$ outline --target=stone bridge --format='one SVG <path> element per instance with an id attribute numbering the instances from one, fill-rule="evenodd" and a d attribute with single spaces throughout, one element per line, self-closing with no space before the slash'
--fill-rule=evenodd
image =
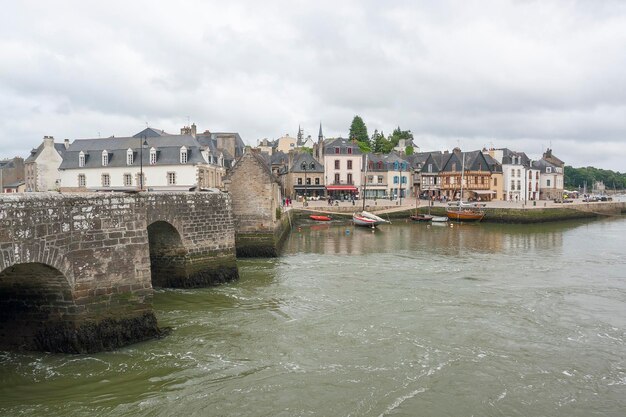
<path id="1" fill-rule="evenodd" d="M 42 350 L 56 352 L 91 352 L 111 349 L 161 334 L 152 307 L 153 286 L 170 287 L 195 287 L 220 283 L 237 278 L 234 230 L 230 197 L 222 193 L 58 194 L 0 195 L 0 349 Z"/>

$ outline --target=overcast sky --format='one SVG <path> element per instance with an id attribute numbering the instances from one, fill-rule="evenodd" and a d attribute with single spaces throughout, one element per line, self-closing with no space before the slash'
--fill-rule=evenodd
<path id="1" fill-rule="evenodd" d="M 375 128 L 388 134 L 397 126 L 411 130 L 421 151 L 460 148 L 470 150 L 493 146 L 522 151 L 536 159 L 547 146 L 568 165 L 587 166 L 626 171 L 626 1 L 479 0 L 439 1 L 174 1 L 0 1 L 0 157 L 24 156 L 48 134 L 57 140 L 132 135 L 147 125 L 175 133 L 190 120 L 201 131 L 237 131 L 248 144 L 256 145 L 258 140 L 296 134 L 298 126 L 316 138 L 321 120 L 326 137 L 347 135 L 353 115 L 361 115 L 371 136 Z"/>

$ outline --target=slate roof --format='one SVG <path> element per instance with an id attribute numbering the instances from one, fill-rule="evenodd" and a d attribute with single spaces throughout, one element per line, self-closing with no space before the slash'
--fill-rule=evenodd
<path id="1" fill-rule="evenodd" d="M 278 152 L 273 153 L 270 158 L 272 166 L 273 165 L 289 164 L 288 163 L 289 159 L 288 154 L 287 154 L 282 151 L 278 151 Z"/>
<path id="2" fill-rule="evenodd" d="M 79 155 L 82 150 L 86 155 L 84 168 L 102 168 L 102 151 L 106 150 L 109 155 L 108 166 L 113 167 L 127 166 L 127 148 L 133 149 L 133 166 L 140 166 L 139 156 L 141 155 L 140 145 L 142 141 L 140 137 L 128 137 L 114 138 L 83 139 L 75 140 L 64 153 L 62 162 L 59 169 L 79 169 Z M 149 166 L 150 158 L 150 150 L 153 146 L 157 152 L 157 165 L 186 165 L 206 162 L 201 154 L 201 148 L 197 140 L 189 135 L 168 135 L 170 136 L 149 137 L 145 138 L 148 145 L 143 148 L 143 166 Z M 187 148 L 188 160 L 187 164 L 180 164 L 180 149 L 183 145 Z"/>
<path id="3" fill-rule="evenodd" d="M 313 156 L 307 152 L 297 152 L 294 156 L 290 170 L 291 172 L 298 173 L 308 172 L 309 173 L 324 173 L 324 166 L 313 158 Z M 302 169 L 302 163 L 306 164 L 306 170 Z"/>
<path id="4" fill-rule="evenodd" d="M 544 159 L 539 159 L 541 160 L 533 161 L 532 164 L 532 168 L 537 169 L 542 173 L 547 173 L 546 169 L 547 167 L 551 167 L 552 168 L 551 173 L 555 173 L 556 171 L 557 165 L 554 164 Z"/>
<path id="5" fill-rule="evenodd" d="M 26 163 L 35 162 L 36 160 L 39 156 L 44 148 L 44 143 L 42 142 L 38 147 L 31 150 L 30 155 L 26 158 L 24 162 Z M 62 157 L 66 150 L 65 145 L 64 143 L 54 143 L 54 146 L 55 150 L 59 153 Z"/>
<path id="6" fill-rule="evenodd" d="M 513 164 L 513 157 L 521 157 L 521 165 L 528 167 L 530 166 L 530 158 L 523 152 L 513 151 L 507 148 L 503 148 L 499 150 L 503 151 L 502 164 Z M 516 160 L 515 164 L 519 164 Z"/>
<path id="7" fill-rule="evenodd" d="M 411 155 L 405 156 L 405 158 L 413 169 L 421 169 L 424 164 L 428 158 L 430 154 L 435 153 L 442 153 L 439 151 L 435 151 L 437 152 L 427 152 L 415 153 Z"/>
<path id="8" fill-rule="evenodd" d="M 460 172 L 464 167 L 465 171 L 475 171 L 484 170 L 490 171 L 490 167 L 486 161 L 482 152 L 478 150 L 479 151 L 459 152 L 452 152 L 447 155 L 448 156 L 440 170 L 442 172 Z M 452 166 L 456 161 L 456 171 L 452 171 Z"/>
<path id="9" fill-rule="evenodd" d="M 171 134 L 165 132 L 161 129 L 157 129 L 149 127 L 147 127 L 147 128 L 136 134 L 132 137 L 139 138 L 140 138 L 144 136 L 149 137 L 171 136 Z"/>
<path id="10" fill-rule="evenodd" d="M 483 153 L 483 155 L 492 173 L 502 173 L 502 165 L 494 158 L 489 155 L 490 154 Z"/>
<path id="11" fill-rule="evenodd" d="M 362 154 L 357 142 L 354 142 L 351 140 L 339 137 L 340 138 L 328 139 L 324 142 L 324 155 L 328 156 L 333 155 L 358 155 Z M 338 154 L 335 153 L 335 148 L 340 147 L 340 153 Z M 352 154 L 348 154 L 347 149 L 352 147 Z"/>
<path id="12" fill-rule="evenodd" d="M 421 172 L 424 174 L 436 174 L 440 171 L 444 164 L 447 159 L 448 159 L 449 155 L 441 152 L 430 152 L 427 158 L 422 167 Z M 432 172 L 428 172 L 428 165 L 432 163 Z"/>

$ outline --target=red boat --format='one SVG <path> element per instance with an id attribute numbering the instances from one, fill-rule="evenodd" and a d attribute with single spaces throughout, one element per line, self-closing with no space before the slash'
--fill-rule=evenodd
<path id="1" fill-rule="evenodd" d="M 309 215 L 310 219 L 318 221 L 328 221 L 332 220 L 331 217 L 323 215 Z"/>

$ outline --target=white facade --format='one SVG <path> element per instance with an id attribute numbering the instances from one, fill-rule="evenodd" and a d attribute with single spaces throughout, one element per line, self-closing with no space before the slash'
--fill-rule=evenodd
<path id="1" fill-rule="evenodd" d="M 71 188 L 84 188 L 88 189 L 101 188 L 119 188 L 140 187 L 140 167 L 131 166 L 127 167 L 110 167 L 104 166 L 99 168 L 77 169 L 66 169 L 61 171 L 61 185 L 64 189 Z M 160 188 L 178 186 L 190 187 L 197 185 L 199 167 L 195 165 L 189 165 L 151 166 L 143 166 L 144 189 L 156 187 Z"/>
<path id="2" fill-rule="evenodd" d="M 546 167 L 546 172 L 542 172 L 540 176 L 540 187 L 542 192 L 544 193 L 543 197 L 547 199 L 561 198 L 563 193 L 564 188 L 563 175 L 563 168 L 559 167 L 551 167 Z"/>
<path id="3" fill-rule="evenodd" d="M 221 152 L 211 153 L 207 147 L 201 146 L 195 138 L 189 135 L 166 135 L 157 137 L 114 138 L 77 140 L 65 151 L 60 170 L 61 190 L 72 191 L 130 189 L 156 190 L 163 189 L 188 189 L 193 187 L 210 188 L 222 188 L 222 179 L 225 174 L 225 160 Z"/>
<path id="4" fill-rule="evenodd" d="M 346 154 L 326 154 L 324 157 L 324 175 L 326 185 L 352 185 L 358 189 L 360 189 L 362 182 L 362 155 Z"/>
<path id="5" fill-rule="evenodd" d="M 31 157 L 27 158 L 25 162 L 25 190 L 31 192 L 41 192 L 57 190 L 59 188 L 60 178 L 59 168 L 62 162 L 62 157 L 59 151 L 55 146 L 54 139 L 52 136 L 45 136 L 42 144 Z M 64 145 L 57 145 L 64 148 Z"/>
<path id="6" fill-rule="evenodd" d="M 403 162 L 403 167 L 402 171 L 399 164 L 395 165 L 386 172 L 388 188 L 387 195 L 395 199 L 400 197 L 405 198 L 411 194 L 412 182 L 410 179 L 412 177 L 412 173 L 409 169 L 409 165 L 407 162 Z"/>

